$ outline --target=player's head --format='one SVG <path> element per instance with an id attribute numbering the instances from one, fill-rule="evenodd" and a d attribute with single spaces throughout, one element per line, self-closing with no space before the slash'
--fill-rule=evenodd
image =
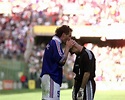
<path id="1" fill-rule="evenodd" d="M 81 51 L 83 47 L 84 46 L 82 46 L 76 42 L 75 43 L 71 49 L 70 48 L 70 53 L 73 54 L 79 54 Z"/>
<path id="2" fill-rule="evenodd" d="M 55 35 L 59 37 L 62 41 L 62 42 L 66 43 L 66 41 L 71 39 L 72 33 L 73 30 L 67 25 L 62 25 L 62 26 L 57 28 L 55 32 L 56 34 Z"/>

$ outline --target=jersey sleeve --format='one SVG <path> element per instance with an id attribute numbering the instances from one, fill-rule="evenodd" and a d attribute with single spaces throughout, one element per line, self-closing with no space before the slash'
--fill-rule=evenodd
<path id="1" fill-rule="evenodd" d="M 60 43 L 61 42 L 59 42 L 55 40 L 52 41 L 53 47 L 53 53 L 52 51 L 53 55 L 52 53 L 53 57 L 53 60 L 57 60 L 55 61 L 59 62 L 63 59 L 64 53 L 62 49 L 62 47 Z"/>
<path id="2" fill-rule="evenodd" d="M 84 72 L 91 72 L 91 58 L 90 60 L 91 56 L 89 55 L 92 55 L 87 53 L 87 51 L 83 56 L 83 60 L 82 58 L 81 63 L 85 63 L 82 65 L 85 65 L 81 68 L 83 68 Z"/>

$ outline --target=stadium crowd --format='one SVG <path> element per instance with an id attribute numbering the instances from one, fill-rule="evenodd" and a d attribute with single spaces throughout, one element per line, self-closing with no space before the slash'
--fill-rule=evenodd
<path id="1" fill-rule="evenodd" d="M 14 59 L 16 56 L 16 59 L 22 59 L 26 48 L 27 38 L 30 38 L 29 34 L 32 32 L 32 28 L 36 25 L 60 25 L 64 24 L 73 25 L 87 25 L 91 26 L 96 25 L 105 25 L 103 26 L 111 25 L 115 23 L 119 24 L 120 23 L 125 23 L 125 1 L 123 0 L 0 0 L 0 4 L 2 2 L 9 2 L 11 5 L 11 13 L 7 14 L 0 14 L 0 57 L 6 58 L 9 59 Z M 113 81 L 113 80 L 118 81 L 125 81 L 125 50 L 125 46 L 112 48 L 108 46 L 104 47 L 100 47 L 96 45 L 92 44 L 93 46 L 91 49 L 93 50 L 96 56 L 97 60 L 97 73 L 96 80 L 100 81 L 104 80 Z M 37 78 L 39 77 L 40 69 L 42 61 L 43 51 L 45 45 L 44 43 L 40 45 L 42 46 L 34 46 L 32 55 L 31 56 L 29 60 L 29 71 L 32 77 L 33 73 Z M 73 78 L 72 69 L 72 65 L 75 57 L 72 55 L 70 55 L 65 66 L 64 71 L 64 77 L 69 80 Z"/>

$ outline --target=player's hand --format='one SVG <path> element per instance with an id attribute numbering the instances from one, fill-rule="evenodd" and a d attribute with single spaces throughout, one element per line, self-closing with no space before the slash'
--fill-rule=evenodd
<path id="1" fill-rule="evenodd" d="M 74 46 L 76 42 L 74 41 L 76 40 L 71 39 L 70 40 L 66 42 L 66 47 L 70 48 L 69 49 L 73 47 L 73 44 Z"/>
<path id="2" fill-rule="evenodd" d="M 80 88 L 77 94 L 77 100 L 83 100 L 84 94 L 84 89 L 82 88 Z"/>

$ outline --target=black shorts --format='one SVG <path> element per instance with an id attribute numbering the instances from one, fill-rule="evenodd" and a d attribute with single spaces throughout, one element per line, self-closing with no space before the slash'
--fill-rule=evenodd
<path id="1" fill-rule="evenodd" d="M 87 84 L 85 89 L 84 90 L 84 99 L 82 100 L 93 100 L 94 98 L 95 93 L 96 89 L 96 84 L 94 80 L 94 79 L 90 80 L 89 80 Z M 80 87 L 81 87 L 81 82 L 80 82 L 76 80 L 75 81 L 74 87 L 75 91 L 75 97 L 76 97 Z M 76 100 L 77 100 L 77 99 L 76 98 Z"/>

